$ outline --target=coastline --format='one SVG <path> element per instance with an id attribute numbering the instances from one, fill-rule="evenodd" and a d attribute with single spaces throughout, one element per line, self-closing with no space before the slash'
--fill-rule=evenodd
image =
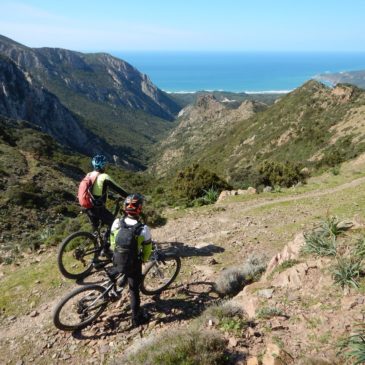
<path id="1" fill-rule="evenodd" d="M 257 94 L 286 94 L 291 92 L 295 90 L 296 89 L 293 89 L 289 90 L 270 90 L 264 91 L 266 90 L 260 91 L 238 91 L 218 90 L 208 90 L 188 91 L 173 91 L 163 90 L 165 93 L 170 94 L 186 94 L 207 93 L 212 93 L 217 92 L 221 93 L 240 94 L 250 94 L 248 95 Z"/>

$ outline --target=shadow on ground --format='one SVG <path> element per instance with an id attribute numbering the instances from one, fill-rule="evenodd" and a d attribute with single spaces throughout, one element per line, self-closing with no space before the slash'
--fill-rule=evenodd
<path id="1" fill-rule="evenodd" d="M 181 257 L 206 256 L 206 257 L 211 256 L 215 254 L 224 252 L 226 250 L 219 246 L 212 244 L 207 244 L 206 246 L 200 247 L 189 246 L 182 242 L 163 242 L 159 244 L 165 253 L 173 253 L 177 254 Z"/>

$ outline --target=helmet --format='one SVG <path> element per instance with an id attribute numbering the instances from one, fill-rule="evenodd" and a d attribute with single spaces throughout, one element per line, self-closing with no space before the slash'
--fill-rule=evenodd
<path id="1" fill-rule="evenodd" d="M 105 167 L 107 163 L 107 160 L 105 156 L 103 155 L 95 155 L 92 160 L 92 164 L 93 168 L 97 171 L 103 170 Z"/>
<path id="2" fill-rule="evenodd" d="M 132 194 L 128 196 L 127 197 L 124 202 L 124 210 L 127 215 L 138 215 L 142 212 L 143 202 L 143 196 L 140 194 Z"/>

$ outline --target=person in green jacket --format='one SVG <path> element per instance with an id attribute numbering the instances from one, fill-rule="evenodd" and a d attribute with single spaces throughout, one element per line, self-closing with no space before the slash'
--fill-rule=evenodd
<path id="1" fill-rule="evenodd" d="M 125 199 L 129 194 L 120 186 L 105 172 L 107 165 L 107 158 L 103 155 L 95 155 L 92 160 L 92 165 L 94 169 L 94 173 L 98 174 L 92 187 L 91 192 L 94 205 L 92 208 L 88 208 L 86 212 L 90 219 L 95 230 L 98 227 L 100 222 L 107 226 L 107 230 L 104 238 L 106 245 L 104 249 L 105 254 L 110 254 L 108 246 L 111 227 L 115 218 L 113 214 L 106 208 L 106 204 L 108 192 L 110 190 L 116 193 Z"/>
<path id="2" fill-rule="evenodd" d="M 112 277 L 121 273 L 125 274 L 125 279 L 128 280 L 129 288 L 130 301 L 132 313 L 132 326 L 136 327 L 146 322 L 148 318 L 140 309 L 140 287 L 142 280 L 142 263 L 147 262 L 151 256 L 152 248 L 152 239 L 149 227 L 141 222 L 140 216 L 143 208 L 143 196 L 139 194 L 131 194 L 125 199 L 124 206 L 125 217 L 115 220 L 112 226 L 111 233 L 111 246 L 114 251 L 113 262 L 113 268 L 107 272 Z"/>

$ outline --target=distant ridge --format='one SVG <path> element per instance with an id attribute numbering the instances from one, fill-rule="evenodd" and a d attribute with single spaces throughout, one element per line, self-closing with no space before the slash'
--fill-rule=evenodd
<path id="1" fill-rule="evenodd" d="M 57 97 L 61 103 L 82 121 L 83 128 L 91 130 L 94 134 L 104 139 L 110 151 L 140 168 L 144 168 L 149 154 L 148 148 L 159 140 L 167 130 L 173 128 L 171 123 L 180 109 L 179 105 L 166 94 L 157 88 L 150 80 L 147 75 L 143 74 L 126 62 L 105 53 L 88 54 L 56 48 L 31 48 L 18 43 L 4 36 L 0 36 L 0 54 L 9 58 L 29 77 L 41 87 Z M 94 152 L 87 150 L 88 155 Z"/>

